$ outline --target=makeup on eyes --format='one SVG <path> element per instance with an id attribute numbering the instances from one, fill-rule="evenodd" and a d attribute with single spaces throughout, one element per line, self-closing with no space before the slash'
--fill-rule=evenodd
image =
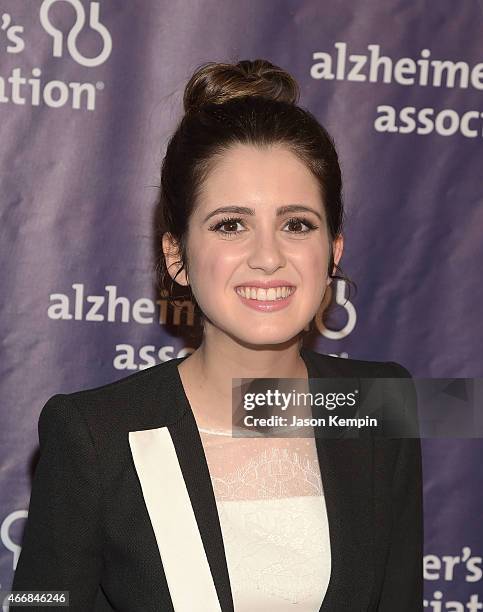
<path id="1" fill-rule="evenodd" d="M 243 217 L 223 217 L 221 220 L 209 226 L 209 231 L 219 232 L 225 236 L 235 236 L 247 230 L 238 230 L 232 231 L 220 230 L 224 225 L 231 224 L 244 223 Z M 294 234 L 307 234 L 319 227 L 309 219 L 301 216 L 302 217 L 292 217 L 286 220 L 285 224 L 304 224 L 309 229 L 300 231 L 288 232 Z"/>

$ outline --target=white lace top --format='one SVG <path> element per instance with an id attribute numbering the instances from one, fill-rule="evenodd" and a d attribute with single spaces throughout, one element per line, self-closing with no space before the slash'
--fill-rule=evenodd
<path id="1" fill-rule="evenodd" d="M 235 612 L 319 612 L 329 582 L 331 567 L 331 554 L 326 509 L 314 438 L 299 438 L 235 437 L 210 433 L 199 428 L 212 480 L 224 542 Z"/>

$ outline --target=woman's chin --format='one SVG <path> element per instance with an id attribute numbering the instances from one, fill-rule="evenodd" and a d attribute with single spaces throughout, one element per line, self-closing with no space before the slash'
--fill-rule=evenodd
<path id="1" fill-rule="evenodd" d="M 232 330 L 230 334 L 233 338 L 237 338 L 239 342 L 245 345 L 254 347 L 271 346 L 275 346 L 290 342 L 296 338 L 300 332 L 300 329 L 291 326 L 284 329 L 279 326 L 271 327 L 266 325 L 262 326 L 252 325 L 254 326 L 237 326 L 237 328 Z"/>

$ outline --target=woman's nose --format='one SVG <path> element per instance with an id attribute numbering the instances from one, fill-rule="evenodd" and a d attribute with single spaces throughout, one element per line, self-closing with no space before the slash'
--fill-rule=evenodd
<path id="1" fill-rule="evenodd" d="M 257 268 L 265 270 L 267 272 L 271 272 L 285 264 L 285 256 L 283 252 L 283 247 L 278 240 L 274 232 L 264 231 L 255 236 L 251 248 L 247 263 L 252 268 Z"/>

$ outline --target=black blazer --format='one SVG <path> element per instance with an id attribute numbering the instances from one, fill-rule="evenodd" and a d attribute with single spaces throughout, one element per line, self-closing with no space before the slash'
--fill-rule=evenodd
<path id="1" fill-rule="evenodd" d="M 103 611 L 148 612 L 234 612 L 221 530 L 210 476 L 196 422 L 183 389 L 177 366 L 184 358 L 175 358 L 101 387 L 51 397 L 43 407 L 39 420 L 40 459 L 34 476 L 27 522 L 12 590 L 69 590 L 71 612 Z M 419 438 L 384 439 L 371 437 L 363 439 L 315 439 L 326 501 L 331 547 L 331 577 L 320 612 L 422 612 L 423 587 L 422 570 L 423 542 L 421 452 Z M 399 364 L 337 358 L 302 348 L 301 353 L 311 378 L 334 377 L 407 377 L 411 374 Z"/>

